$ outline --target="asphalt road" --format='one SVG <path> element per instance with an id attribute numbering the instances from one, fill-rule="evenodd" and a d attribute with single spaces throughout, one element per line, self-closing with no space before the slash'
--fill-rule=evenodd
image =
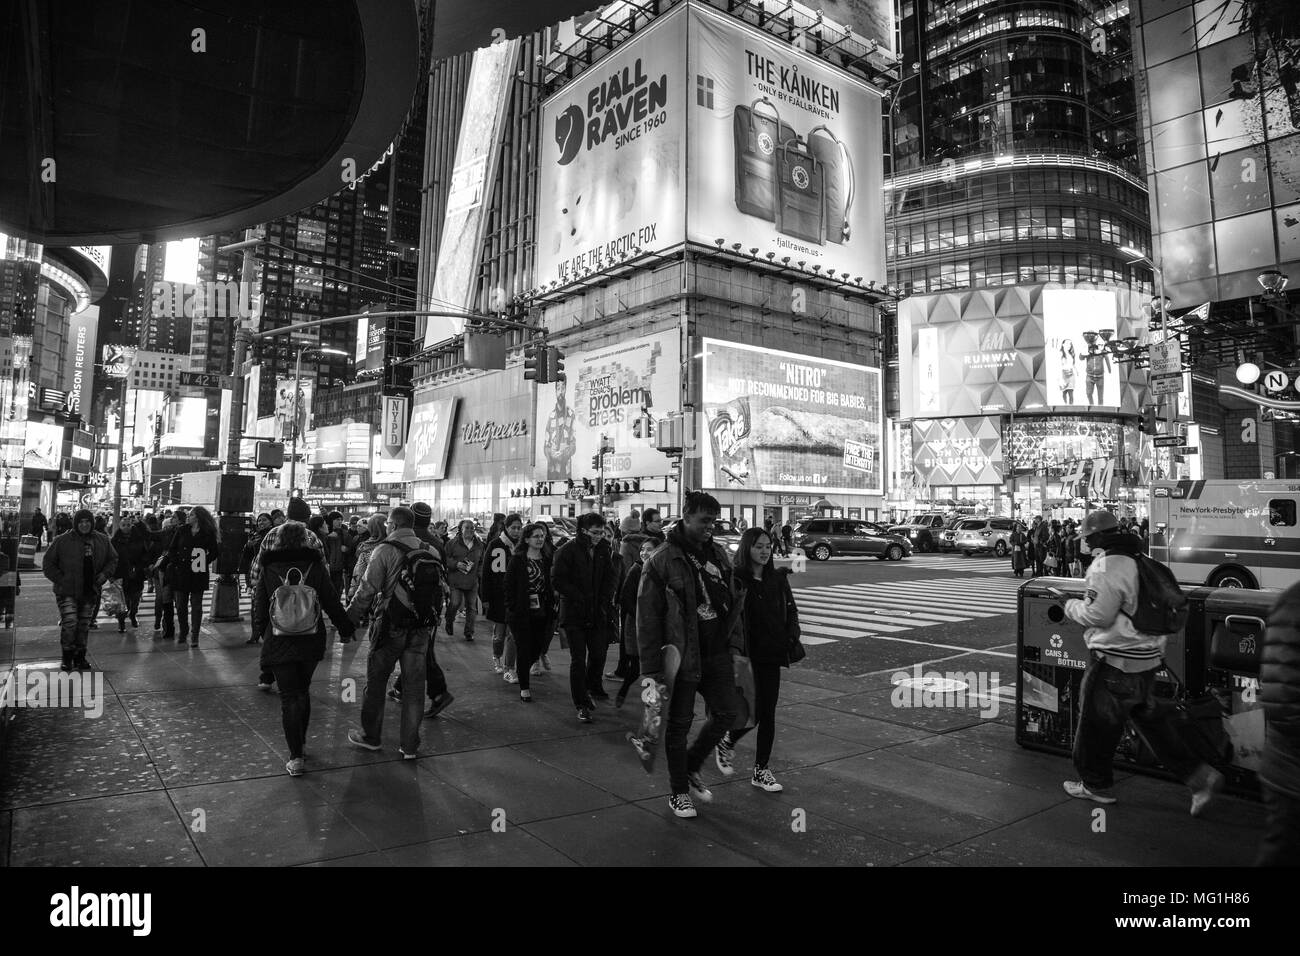
<path id="1" fill-rule="evenodd" d="M 871 558 L 835 558 L 823 563 L 808 561 L 808 571 L 791 575 L 808 653 L 806 664 L 816 669 L 851 676 L 867 676 L 941 662 L 944 667 L 1003 665 L 1009 679 L 1014 670 L 1017 588 L 1030 578 L 1017 579 L 1011 572 L 1009 559 L 932 554 L 911 556 L 895 563 Z"/>

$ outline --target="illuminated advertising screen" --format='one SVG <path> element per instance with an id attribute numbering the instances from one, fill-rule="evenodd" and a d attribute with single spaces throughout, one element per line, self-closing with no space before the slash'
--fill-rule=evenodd
<path id="1" fill-rule="evenodd" d="M 315 383 L 307 379 L 300 380 L 295 404 L 294 378 L 282 378 L 277 381 L 274 421 L 272 433 L 276 441 L 289 442 L 293 441 L 295 416 L 297 424 L 297 433 L 299 440 L 305 440 L 306 432 L 311 428 L 311 409 Z"/>
<path id="2" fill-rule="evenodd" d="M 690 102 L 688 238 L 709 246 L 721 237 L 728 246 L 737 242 L 757 256 L 797 262 L 824 275 L 845 272 L 864 281 L 885 281 L 882 204 L 878 201 L 883 186 L 881 97 L 878 92 L 824 62 L 731 17 L 692 6 L 688 55 L 694 80 Z"/>
<path id="3" fill-rule="evenodd" d="M 882 494 L 882 397 L 880 369 L 706 338 L 703 342 L 704 411 L 706 435 L 700 436 L 704 481 L 709 488 L 760 491 L 815 490 L 822 493 Z"/>
<path id="4" fill-rule="evenodd" d="M 1059 289 L 1040 284 L 910 297 L 900 302 L 898 320 L 900 348 L 899 386 L 902 418 L 967 417 L 1038 409 L 1138 413 L 1146 386 L 1146 373 L 1118 362 L 1105 344 L 1130 336 L 1145 337 L 1144 296 L 1122 288 Z"/>
<path id="5" fill-rule="evenodd" d="M 1008 431 L 1006 455 L 1007 467 L 1016 475 L 1042 474 L 1056 479 L 1072 470 L 1077 462 L 1098 459 L 1117 459 L 1125 450 L 1122 425 L 1117 421 L 1086 420 L 1061 416 L 1044 416 L 1017 420 Z M 1135 471 L 1138 462 L 1130 462 Z"/>
<path id="6" fill-rule="evenodd" d="M 402 481 L 405 464 L 404 456 L 400 451 L 395 458 L 388 454 L 384 446 L 384 436 L 380 433 L 375 433 L 372 437 L 372 481 L 376 483 L 396 483 Z"/>
<path id="7" fill-rule="evenodd" d="M 88 414 L 92 397 L 99 313 L 98 306 L 92 306 L 70 316 L 68 320 L 68 333 L 65 349 L 65 373 L 63 381 L 68 398 L 67 403 L 68 411 Z"/>
<path id="8" fill-rule="evenodd" d="M 311 459 L 313 465 L 327 467 L 369 468 L 371 463 L 372 432 L 368 423 L 350 423 L 319 428 L 309 434 L 312 440 Z"/>
<path id="9" fill-rule="evenodd" d="M 681 362 L 678 330 L 674 329 L 586 352 L 574 352 L 565 356 L 567 381 L 539 387 L 537 395 L 536 459 L 537 477 L 544 480 L 597 477 L 591 459 L 600 452 L 602 434 L 615 451 L 605 456 L 604 476 L 608 479 L 662 473 L 665 461 L 649 437 L 637 438 L 633 435 L 634 422 L 644 408 L 655 419 L 678 407 Z"/>
<path id="10" fill-rule="evenodd" d="M 403 481 L 441 480 L 446 477 L 447 461 L 459 398 L 439 398 L 436 391 L 432 390 L 416 395 L 407 436 L 406 457 Z"/>
<path id="11" fill-rule="evenodd" d="M 53 471 L 58 471 L 61 465 L 64 431 L 63 426 L 47 422 L 27 421 L 26 428 L 23 462 L 23 468 Z"/>
<path id="12" fill-rule="evenodd" d="M 1000 419 L 991 417 L 951 418 L 914 421 L 912 428 L 912 452 L 915 473 L 919 480 L 930 485 L 985 485 L 1002 483 L 1004 476 L 1004 468 Z"/>
<path id="13" fill-rule="evenodd" d="M 606 269 L 638 248 L 644 253 L 680 244 L 684 236 L 685 102 L 687 17 L 680 10 L 667 14 L 623 44 L 543 105 L 541 143 L 536 274 L 539 285 L 571 282 L 587 271 Z"/>
<path id="14" fill-rule="evenodd" d="M 206 398 L 187 397 L 172 400 L 164 407 L 161 448 L 173 448 L 204 449 L 207 430 L 208 402 Z"/>

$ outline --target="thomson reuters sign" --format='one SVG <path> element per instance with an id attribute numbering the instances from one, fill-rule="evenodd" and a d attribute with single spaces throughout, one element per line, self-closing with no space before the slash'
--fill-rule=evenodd
<path id="1" fill-rule="evenodd" d="M 561 166 L 570 164 L 584 148 L 590 150 L 613 139 L 616 150 L 638 139 L 644 130 L 663 120 L 658 115 L 668 106 L 668 75 L 662 72 L 655 81 L 646 73 L 643 59 L 638 57 L 633 64 L 615 70 L 587 93 L 584 105 L 571 104 L 556 116 L 554 134 L 560 152 L 557 161 Z"/>

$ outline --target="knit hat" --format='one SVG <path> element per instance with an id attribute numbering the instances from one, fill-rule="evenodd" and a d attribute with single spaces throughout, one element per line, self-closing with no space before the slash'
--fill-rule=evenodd
<path id="1" fill-rule="evenodd" d="M 430 505 L 424 502 L 417 502 L 410 507 L 415 518 L 415 527 L 428 527 L 431 522 L 432 516 L 432 510 Z"/>
<path id="2" fill-rule="evenodd" d="M 286 514 L 288 519 L 305 523 L 310 519 L 311 515 L 310 507 L 302 498 L 290 498 L 287 505 Z"/>
<path id="3" fill-rule="evenodd" d="M 1098 510 L 1089 513 L 1083 522 L 1080 533 L 1085 538 L 1096 533 L 1117 530 L 1118 522 L 1114 514 L 1105 510 Z"/>
<path id="4" fill-rule="evenodd" d="M 91 522 L 92 526 L 92 530 L 95 523 L 95 515 L 88 509 L 80 509 L 75 513 L 72 524 L 74 529 L 83 520 Z"/>

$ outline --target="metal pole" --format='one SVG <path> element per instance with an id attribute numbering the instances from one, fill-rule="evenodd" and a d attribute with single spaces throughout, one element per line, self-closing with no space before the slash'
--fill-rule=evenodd
<path id="1" fill-rule="evenodd" d="M 248 345 L 252 337 L 252 331 L 246 323 L 246 317 L 241 314 L 244 301 L 252 302 L 251 287 L 254 274 L 254 258 L 246 248 L 242 253 L 239 295 L 237 301 L 237 312 L 232 373 L 234 377 L 225 474 L 238 474 L 240 469 L 241 444 L 244 413 L 244 389 L 246 385 L 243 375 L 243 366 L 246 359 Z M 254 238 L 252 229 L 245 229 L 245 242 Z M 250 401 L 257 402 L 257 396 L 250 396 Z M 244 290 L 248 290 L 246 300 Z"/>
<path id="2" fill-rule="evenodd" d="M 124 458 L 124 429 L 127 386 L 129 379 L 129 369 L 128 376 L 121 379 L 121 399 L 119 408 L 118 449 L 114 479 L 114 506 L 113 510 L 114 526 L 116 527 L 120 521 L 121 513 L 121 480 Z"/>
<path id="3" fill-rule="evenodd" d="M 292 431 L 292 444 L 290 466 L 290 486 L 289 493 L 291 497 L 296 486 L 296 465 L 298 434 L 298 424 L 300 412 L 300 399 L 301 391 L 300 386 L 302 357 L 306 347 L 302 346 L 298 351 L 295 365 L 293 414 L 291 427 Z"/>

